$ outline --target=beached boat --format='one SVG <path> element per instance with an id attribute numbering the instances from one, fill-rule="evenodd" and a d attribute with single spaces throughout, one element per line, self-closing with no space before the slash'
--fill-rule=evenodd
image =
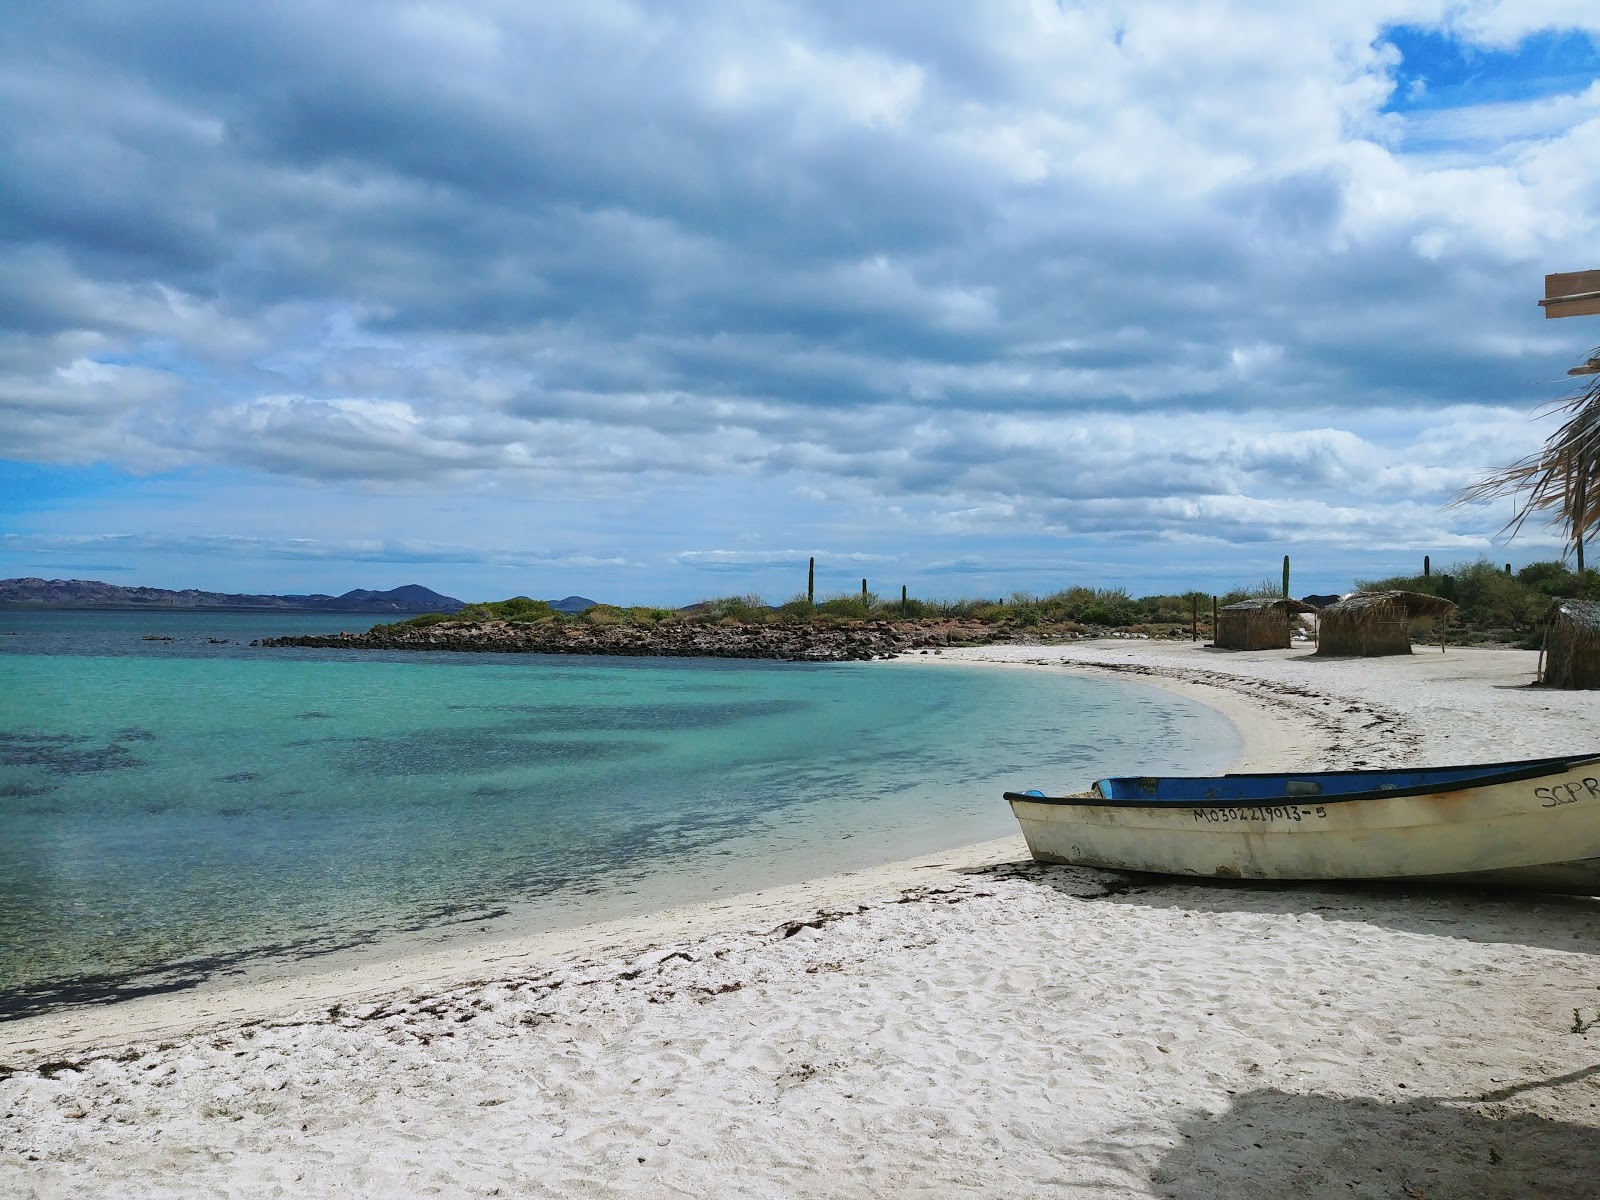
<path id="1" fill-rule="evenodd" d="M 1287 880 L 1410 880 L 1499 885 L 1591 895 L 1600 894 L 1600 754 L 1458 767 L 1184 777 L 1103 778 L 1087 793 L 1051 797 L 1036 791 L 1005 793 L 1036 860 L 1190 876 Z"/>

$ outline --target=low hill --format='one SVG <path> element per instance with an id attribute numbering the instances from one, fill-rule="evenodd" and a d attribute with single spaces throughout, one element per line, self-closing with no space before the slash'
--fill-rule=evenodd
<path id="1" fill-rule="evenodd" d="M 455 613 L 465 606 L 463 602 L 415 584 L 384 591 L 357 589 L 338 595 L 270 595 L 219 593 L 193 589 L 177 590 L 143 587 L 125 587 L 92 580 L 47 580 L 40 578 L 0 579 L 0 606 L 15 608 L 90 609 L 242 609 L 320 611 L 355 613 Z"/>

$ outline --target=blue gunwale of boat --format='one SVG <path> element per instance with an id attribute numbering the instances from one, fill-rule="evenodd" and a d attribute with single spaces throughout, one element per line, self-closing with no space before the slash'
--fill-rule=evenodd
<path id="1" fill-rule="evenodd" d="M 1312 805 L 1395 798 L 1474 788 L 1561 774 L 1583 765 L 1600 762 L 1600 754 L 1556 757 L 1457 767 L 1382 769 L 1310 772 L 1242 773 L 1208 777 L 1118 777 L 1098 780 L 1091 794 L 1055 797 L 1007 790 L 1006 800 L 1058 805 L 1143 808 L 1184 807 L 1231 807 L 1266 803 Z M 1290 783 L 1313 784 L 1318 790 L 1288 791 Z"/>

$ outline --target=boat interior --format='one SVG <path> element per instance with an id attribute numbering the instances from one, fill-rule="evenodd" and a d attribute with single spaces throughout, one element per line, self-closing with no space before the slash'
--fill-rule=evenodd
<path id="1" fill-rule="evenodd" d="M 1584 762 L 1600 762 L 1600 756 L 1538 759 L 1504 763 L 1417 769 L 1388 769 L 1330 772 L 1238 774 L 1210 777 L 1117 777 L 1098 780 L 1093 789 L 1100 799 L 1151 802 L 1193 803 L 1197 801 L 1276 802 L 1364 796 L 1388 793 L 1417 794 L 1562 773 Z"/>

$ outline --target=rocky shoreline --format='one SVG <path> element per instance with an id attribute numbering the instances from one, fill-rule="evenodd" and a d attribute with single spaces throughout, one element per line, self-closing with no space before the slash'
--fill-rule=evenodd
<path id="1" fill-rule="evenodd" d="M 384 650 L 734 658 L 805 662 L 862 661 L 946 647 L 1025 642 L 1058 642 L 1082 636 L 1075 628 L 1025 630 L 979 622 L 949 621 L 865 621 L 847 625 L 668 622 L 650 625 L 490 621 L 441 623 L 419 626 L 400 624 L 378 626 L 366 633 L 270 638 L 250 643 L 256 646 Z"/>

